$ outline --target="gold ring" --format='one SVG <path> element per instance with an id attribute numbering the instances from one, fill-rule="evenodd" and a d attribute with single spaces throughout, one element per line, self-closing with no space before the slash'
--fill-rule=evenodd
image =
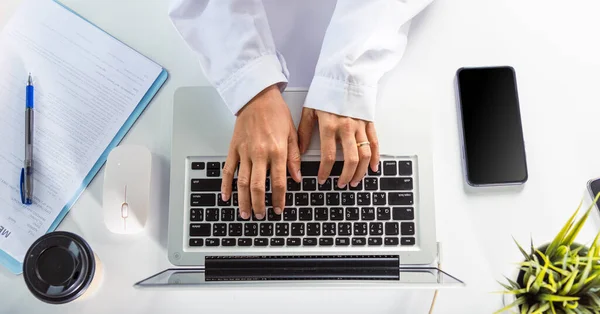
<path id="1" fill-rule="evenodd" d="M 364 142 L 357 143 L 357 147 L 361 147 L 363 146 L 370 145 L 370 142 L 366 141 Z"/>

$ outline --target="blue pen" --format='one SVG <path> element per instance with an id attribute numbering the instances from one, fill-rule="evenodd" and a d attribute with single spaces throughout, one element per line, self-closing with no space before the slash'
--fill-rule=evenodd
<path id="1" fill-rule="evenodd" d="M 29 74 L 26 90 L 25 128 L 25 150 L 24 167 L 21 172 L 20 184 L 21 192 L 21 197 L 22 203 L 28 205 L 32 204 L 33 192 L 33 142 L 34 120 L 34 89 L 31 74 Z"/>

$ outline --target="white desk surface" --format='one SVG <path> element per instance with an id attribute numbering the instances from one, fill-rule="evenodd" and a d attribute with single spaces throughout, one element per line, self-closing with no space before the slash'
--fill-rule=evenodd
<path id="1" fill-rule="evenodd" d="M 496 281 L 513 274 L 513 262 L 520 261 L 520 254 L 512 242 L 511 234 L 526 244 L 531 234 L 538 243 L 548 242 L 586 194 L 585 184 L 591 177 L 600 177 L 600 170 L 597 122 L 600 116 L 600 46 L 598 38 L 600 6 L 596 0 L 563 1 L 555 0 L 437 0 L 414 22 L 407 51 L 399 67 L 385 80 L 383 88 L 390 88 L 433 107 L 434 118 L 434 155 L 437 226 L 438 238 L 444 245 L 444 269 L 468 283 L 465 289 L 441 290 L 434 313 L 490 313 L 501 307 L 501 296 L 489 292 L 500 290 Z M 313 313 L 426 313 L 433 291 L 315 290 L 139 290 L 132 287 L 133 283 L 170 266 L 166 256 L 166 214 L 151 217 L 154 224 L 145 235 L 122 237 L 107 232 L 102 222 L 101 207 L 103 175 L 101 171 L 58 229 L 77 232 L 88 240 L 103 261 L 105 269 L 104 284 L 93 299 L 60 306 L 51 306 L 38 301 L 27 291 L 22 278 L 0 268 L 0 313 L 109 313 L 181 313 L 186 310 L 202 313 Z M 461 66 L 490 65 L 507 64 L 514 66 L 517 72 L 530 175 L 529 181 L 521 192 L 468 193 L 463 189 L 453 85 L 454 72 Z M 148 146 L 162 161 L 161 175 L 168 177 L 172 96 L 177 87 L 191 85 L 206 85 L 206 81 L 194 57 L 173 29 L 167 16 L 168 0 L 63 0 L 66 4 L 110 33 L 170 70 L 170 79 L 125 139 L 125 143 L 138 143 Z M 378 126 L 383 152 L 393 150 L 393 119 L 381 116 Z M 1 0 L 0 5 L 0 28 L 7 22 L 20 0 Z M 581 235 L 581 241 L 588 241 L 600 225 L 596 211 Z M 402 113 L 392 105 L 388 105 L 389 115 Z M 166 181 L 161 195 L 167 195 Z"/>

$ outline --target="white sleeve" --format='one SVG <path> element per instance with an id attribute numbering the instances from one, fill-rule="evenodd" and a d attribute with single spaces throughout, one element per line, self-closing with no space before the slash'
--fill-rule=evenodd
<path id="1" fill-rule="evenodd" d="M 310 108 L 370 121 L 374 121 L 378 82 L 383 75 L 397 65 L 403 54 L 406 46 L 410 21 L 433 0 L 371 0 L 367 1 L 349 0 L 338 0 L 334 13 L 326 33 L 314 75 L 304 106 Z"/>
<path id="2" fill-rule="evenodd" d="M 235 114 L 256 95 L 265 88 L 277 83 L 282 91 L 287 85 L 289 74 L 283 58 L 276 50 L 263 5 L 261 0 L 173 0 L 169 11 L 169 15 L 175 27 L 192 50 L 198 54 L 200 63 L 208 79 L 217 90 L 231 111 Z"/>

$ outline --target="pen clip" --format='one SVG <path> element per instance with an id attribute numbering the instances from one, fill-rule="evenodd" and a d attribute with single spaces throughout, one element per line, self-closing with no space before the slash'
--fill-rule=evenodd
<path id="1" fill-rule="evenodd" d="M 24 183 L 24 173 L 25 169 L 23 167 L 20 176 L 20 190 L 21 200 L 23 204 L 26 204 L 25 200 Z"/>

